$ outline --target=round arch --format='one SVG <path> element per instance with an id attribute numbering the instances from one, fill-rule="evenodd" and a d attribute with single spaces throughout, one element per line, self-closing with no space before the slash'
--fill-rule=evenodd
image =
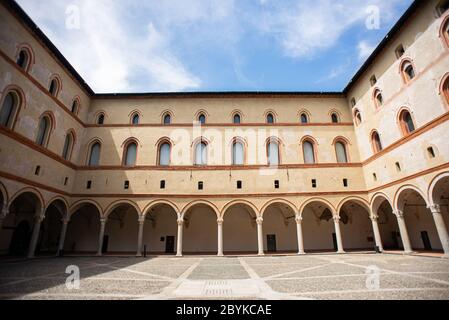
<path id="1" fill-rule="evenodd" d="M 7 205 L 9 202 L 9 198 L 7 190 L 3 183 L 0 180 L 0 192 L 2 196 L 3 200 L 2 206 L 5 205 Z M 0 208 L 1 210 L 2 208 L 2 207 Z"/>
<path id="2" fill-rule="evenodd" d="M 438 204 L 436 200 L 434 197 L 436 185 L 445 178 L 449 178 L 449 172 L 443 172 L 434 177 L 431 182 L 428 189 L 427 194 L 428 198 L 430 203 L 428 204 L 433 205 Z"/>
<path id="3" fill-rule="evenodd" d="M 47 206 L 46 204 L 45 210 L 46 210 L 55 202 L 60 201 L 64 204 L 65 208 L 66 216 L 68 213 L 69 205 L 67 200 L 61 196 L 56 196 L 54 197 L 48 201 Z"/>
<path id="4" fill-rule="evenodd" d="M 119 200 L 118 200 L 112 203 L 105 209 L 104 218 L 108 218 L 109 216 L 114 210 L 123 205 L 128 205 L 134 208 L 135 209 L 138 216 L 141 216 L 141 211 L 138 205 L 134 202 L 129 200 L 123 199 Z"/>
<path id="5" fill-rule="evenodd" d="M 305 201 L 300 207 L 299 213 L 301 217 L 305 208 L 312 203 L 317 202 L 323 203 L 324 205 L 328 207 L 329 210 L 334 214 L 337 212 L 334 206 L 327 200 L 322 198 L 316 197 L 314 198 L 312 198 Z"/>
<path id="6" fill-rule="evenodd" d="M 265 212 L 267 209 L 269 207 L 274 204 L 281 203 L 287 206 L 294 212 L 295 216 L 298 214 L 298 210 L 296 206 L 294 204 L 287 200 L 279 198 L 275 199 L 273 199 L 269 201 L 263 205 L 261 210 L 260 211 L 260 217 L 263 217 Z"/>
<path id="7" fill-rule="evenodd" d="M 393 203 L 390 199 L 385 193 L 379 192 L 372 197 L 370 204 L 371 211 L 373 214 L 377 213 L 378 208 L 382 202 L 387 201 L 391 207 L 392 209 L 393 207 Z M 380 199 L 383 198 L 383 200 L 379 202 L 378 199 Z"/>
<path id="8" fill-rule="evenodd" d="M 74 213 L 82 207 L 83 205 L 90 204 L 96 207 L 101 218 L 102 216 L 103 218 L 103 210 L 100 204 L 94 200 L 84 199 L 76 202 L 71 205 L 68 212 L 69 212 L 69 217 L 72 217 Z"/>
<path id="9" fill-rule="evenodd" d="M 354 196 L 349 196 L 351 197 L 347 197 L 341 200 L 337 206 L 337 211 L 335 211 L 339 214 L 344 205 L 352 201 L 357 203 L 366 209 L 370 215 L 370 205 L 367 200 L 364 199 L 360 197 Z"/>
<path id="10" fill-rule="evenodd" d="M 35 195 L 39 202 L 38 205 L 41 206 L 37 209 L 43 210 L 41 209 L 45 208 L 45 202 L 43 197 L 41 193 L 37 189 L 30 187 L 26 187 L 22 189 L 21 189 L 18 191 L 12 196 L 10 201 L 8 205 L 8 208 L 10 208 L 11 204 L 20 196 L 26 193 L 30 193 L 34 195 Z"/>
<path id="11" fill-rule="evenodd" d="M 426 204 L 427 205 L 429 205 L 428 199 L 427 198 L 424 192 L 423 192 L 417 187 L 413 185 L 404 185 L 400 187 L 395 193 L 393 204 L 394 206 L 393 205 L 394 210 L 403 210 L 403 208 L 400 208 L 399 205 L 399 200 L 402 193 L 407 190 L 412 190 L 418 193 L 422 198 Z"/>
<path id="12" fill-rule="evenodd" d="M 220 217 L 223 218 L 224 218 L 226 212 L 232 207 L 236 205 L 245 205 L 251 208 L 254 212 L 257 217 L 259 212 L 259 210 L 254 204 L 246 200 L 241 199 L 237 199 L 231 201 L 226 204 L 225 205 L 221 211 Z"/>
<path id="13" fill-rule="evenodd" d="M 201 205 L 205 205 L 209 207 L 213 210 L 216 215 L 217 219 L 221 218 L 220 217 L 220 212 L 218 208 L 212 202 L 205 200 L 196 200 L 191 202 L 185 206 L 184 207 L 181 212 L 181 217 L 184 218 L 189 209 L 193 208 L 194 206 Z"/>
<path id="14" fill-rule="evenodd" d="M 166 205 L 170 207 L 174 210 L 176 214 L 178 219 L 181 218 L 180 211 L 178 207 L 173 203 L 167 200 L 163 200 L 161 199 L 159 200 L 155 200 L 146 205 L 142 211 L 142 216 L 146 217 L 151 209 L 159 205 Z"/>

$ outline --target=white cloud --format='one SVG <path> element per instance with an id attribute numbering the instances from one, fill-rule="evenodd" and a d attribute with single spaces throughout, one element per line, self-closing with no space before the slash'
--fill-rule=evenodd
<path id="1" fill-rule="evenodd" d="M 73 2 L 80 8 L 81 30 L 70 30 L 65 28 L 65 4 L 61 1 L 53 0 L 47 1 L 45 6 L 33 0 L 21 0 L 20 3 L 61 51 L 83 77 L 96 92 L 163 91 L 176 91 L 199 88 L 201 81 L 187 70 L 174 54 L 166 36 L 158 31 L 150 20 L 136 31 L 129 27 L 128 4 L 120 1 L 100 0 L 81 0 Z M 48 14 L 48 8 L 52 8 L 52 14 Z"/>
<path id="2" fill-rule="evenodd" d="M 334 1 L 332 0 L 305 0 L 300 2 L 294 1 L 289 2 L 289 5 L 273 5 L 265 14 L 263 19 L 253 19 L 254 24 L 263 32 L 269 35 L 274 35 L 281 44 L 286 55 L 292 57 L 310 57 L 320 51 L 333 47 L 339 40 L 345 31 L 358 24 L 365 28 L 365 22 L 368 18 L 367 7 L 370 5 L 375 5 L 379 7 L 381 21 L 388 21 L 394 14 L 394 8 L 400 0 L 372 0 L 369 4 L 363 1 L 347 0 Z"/>
<path id="3" fill-rule="evenodd" d="M 374 50 L 375 48 L 375 46 L 371 45 L 365 41 L 360 41 L 362 42 L 359 42 L 357 47 L 359 60 L 364 61 L 369 57 Z"/>

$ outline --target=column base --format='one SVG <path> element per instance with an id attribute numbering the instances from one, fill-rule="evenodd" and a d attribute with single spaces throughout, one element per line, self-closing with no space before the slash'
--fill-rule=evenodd
<path id="1" fill-rule="evenodd" d="M 258 256 L 265 256 L 265 253 L 258 253 Z"/>
<path id="2" fill-rule="evenodd" d="M 136 256 L 137 257 L 141 257 L 144 256 L 140 253 L 137 253 Z"/>
<path id="3" fill-rule="evenodd" d="M 346 252 L 342 250 L 343 251 L 337 251 L 337 254 L 345 254 Z"/>
<path id="4" fill-rule="evenodd" d="M 97 253 L 96 256 L 100 257 L 101 255 L 102 257 L 102 253 Z"/>
<path id="5" fill-rule="evenodd" d="M 297 255 L 306 255 L 306 253 L 304 252 L 298 252 Z"/>
<path id="6" fill-rule="evenodd" d="M 442 258 L 445 259 L 449 259 L 449 253 L 447 253 L 443 255 Z"/>
<path id="7" fill-rule="evenodd" d="M 176 254 L 176 257 L 183 257 L 183 254 Z"/>
<path id="8" fill-rule="evenodd" d="M 224 257 L 224 254 L 222 253 L 218 253 L 217 256 L 220 257 Z"/>

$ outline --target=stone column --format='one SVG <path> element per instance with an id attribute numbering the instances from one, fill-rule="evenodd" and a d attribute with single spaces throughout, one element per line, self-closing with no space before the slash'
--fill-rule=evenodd
<path id="1" fill-rule="evenodd" d="M 182 257 L 183 255 L 183 230 L 184 220 L 181 218 L 177 220 L 178 229 L 177 236 L 177 252 L 176 256 L 178 257 Z"/>
<path id="2" fill-rule="evenodd" d="M 449 258 L 449 236 L 447 228 L 443 218 L 440 205 L 432 205 L 428 207 L 431 211 L 434 219 L 438 234 L 439 237 L 444 251 L 444 257 L 445 257 Z"/>
<path id="3" fill-rule="evenodd" d="M 297 228 L 297 232 L 298 250 L 298 255 L 303 255 L 305 254 L 304 247 L 303 239 L 302 224 L 302 220 L 303 220 L 301 216 L 297 216 L 295 219 Z"/>
<path id="4" fill-rule="evenodd" d="M 403 211 L 399 210 L 395 211 L 393 211 L 393 213 L 397 218 L 399 228 L 403 246 L 404 248 L 404 253 L 412 253 L 412 249 L 407 229 L 404 217 L 404 215 Z"/>
<path id="5" fill-rule="evenodd" d="M 139 216 L 138 221 L 139 226 L 138 231 L 138 235 L 137 250 L 136 257 L 141 257 L 142 255 L 143 237 L 144 228 L 145 220 L 145 216 Z"/>
<path id="6" fill-rule="evenodd" d="M 68 224 L 70 220 L 69 218 L 64 218 L 62 221 L 62 227 L 59 241 L 58 250 L 56 254 L 58 257 L 60 254 L 64 249 L 64 246 L 66 235 Z"/>
<path id="7" fill-rule="evenodd" d="M 340 218 L 338 215 L 334 215 L 333 218 L 334 222 L 335 230 L 337 241 L 337 245 L 338 249 L 337 253 L 345 253 L 343 246 L 342 237 L 340 227 Z"/>
<path id="8" fill-rule="evenodd" d="M 39 237 L 40 232 L 41 224 L 45 217 L 43 212 L 39 215 L 34 217 L 35 221 L 31 239 L 30 242 L 28 254 L 28 258 L 34 258 L 37 244 Z"/>
<path id="9" fill-rule="evenodd" d="M 371 218 L 374 236 L 376 245 L 379 249 L 380 252 L 383 252 L 383 246 L 381 238 L 381 236 L 378 224 L 378 217 L 377 215 L 373 215 L 369 218 Z"/>
<path id="10" fill-rule="evenodd" d="M 100 221 L 101 223 L 99 236 L 98 247 L 97 256 L 102 256 L 102 251 L 103 241 L 105 230 L 105 228 L 107 220 L 106 218 L 101 218 Z"/>
<path id="11" fill-rule="evenodd" d="M 224 256 L 223 247 L 223 224 L 224 220 L 221 218 L 220 217 L 217 221 L 218 229 L 218 256 Z"/>
<path id="12" fill-rule="evenodd" d="M 263 232 L 263 218 L 260 217 L 256 219 L 257 225 L 258 246 L 258 254 L 259 256 L 263 256 L 264 255 L 264 251 Z"/>

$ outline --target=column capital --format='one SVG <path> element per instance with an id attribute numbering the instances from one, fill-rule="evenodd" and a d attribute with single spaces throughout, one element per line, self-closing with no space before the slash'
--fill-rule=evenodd
<path id="1" fill-rule="evenodd" d="M 404 217 L 404 212 L 401 210 L 396 210 L 392 212 L 394 213 L 393 214 L 399 219 L 403 219 Z"/>
<path id="2" fill-rule="evenodd" d="M 302 216 L 297 216 L 296 215 L 295 220 L 297 224 L 301 224 L 303 219 Z"/>
<path id="3" fill-rule="evenodd" d="M 43 223 L 41 222 L 45 219 L 45 215 L 36 215 L 34 218 L 35 223 L 40 223 L 38 224 Z"/>
<path id="4" fill-rule="evenodd" d="M 65 225 L 67 225 L 70 221 L 70 217 L 63 217 L 65 218 L 61 219 L 61 222 Z"/>
<path id="5" fill-rule="evenodd" d="M 262 225 L 263 223 L 263 218 L 262 217 L 258 217 L 256 220 L 256 222 L 258 225 Z"/>
<path id="6" fill-rule="evenodd" d="M 333 219 L 335 223 L 339 223 L 340 221 L 340 216 L 339 215 L 335 215 L 334 214 Z"/>
<path id="7" fill-rule="evenodd" d="M 219 225 L 223 225 L 224 221 L 224 219 L 222 218 L 218 218 L 217 221 L 218 226 Z"/>
<path id="8" fill-rule="evenodd" d="M 434 205 L 429 205 L 427 208 L 434 214 L 441 214 L 441 206 L 437 204 L 432 204 Z"/>
<path id="9" fill-rule="evenodd" d="M 184 219 L 180 218 L 178 219 L 177 220 L 177 225 L 179 226 L 183 226 L 184 222 Z"/>
<path id="10" fill-rule="evenodd" d="M 139 224 L 144 224 L 146 220 L 146 217 L 144 216 L 139 216 L 138 221 Z"/>
<path id="11" fill-rule="evenodd" d="M 100 218 L 100 221 L 101 225 L 105 225 L 107 221 L 107 218 Z"/>
<path id="12" fill-rule="evenodd" d="M 379 218 L 379 216 L 377 215 L 371 215 L 370 218 L 373 222 L 377 222 Z"/>

